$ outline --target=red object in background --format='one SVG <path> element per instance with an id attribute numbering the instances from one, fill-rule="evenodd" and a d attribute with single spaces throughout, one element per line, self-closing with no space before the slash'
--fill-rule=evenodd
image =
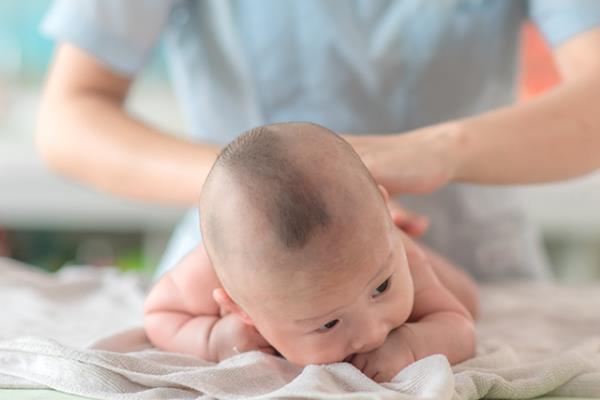
<path id="1" fill-rule="evenodd" d="M 560 76 L 553 60 L 551 52 L 539 31 L 531 22 L 524 25 L 522 36 L 522 46 L 521 51 L 522 69 L 520 81 L 520 91 L 519 96 L 520 100 L 526 100 L 530 99 L 554 86 L 560 82 Z"/>
<path id="2" fill-rule="evenodd" d="M 7 232 L 1 229 L 0 230 L 0 256 L 2 256 L 6 257 L 10 256 L 10 252 L 9 250 Z"/>

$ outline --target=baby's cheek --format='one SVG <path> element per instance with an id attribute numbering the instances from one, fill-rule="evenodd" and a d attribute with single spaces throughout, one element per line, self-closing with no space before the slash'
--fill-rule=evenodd
<path id="1" fill-rule="evenodd" d="M 408 292 L 403 292 L 399 295 L 394 308 L 393 314 L 395 317 L 394 325 L 397 327 L 407 322 L 412 312 L 413 306 L 414 304 L 412 291 Z"/>
<path id="2" fill-rule="evenodd" d="M 283 333 L 276 330 L 269 330 L 263 328 L 261 333 L 267 341 L 280 355 L 289 361 L 296 363 L 296 360 L 302 355 L 302 343 L 299 339 L 294 337 L 288 332 Z"/>
<path id="3" fill-rule="evenodd" d="M 293 363 L 300 366 L 304 366 L 312 363 L 311 361 L 314 359 L 313 352 L 305 348 L 301 340 L 283 340 L 281 341 L 277 341 L 273 346 L 284 358 Z"/>

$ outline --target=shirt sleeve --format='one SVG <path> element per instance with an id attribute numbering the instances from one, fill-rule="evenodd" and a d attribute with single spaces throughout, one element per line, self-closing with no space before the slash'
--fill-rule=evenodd
<path id="1" fill-rule="evenodd" d="M 546 40 L 551 46 L 556 47 L 562 44 L 573 36 L 600 26 L 600 1 L 596 0 L 529 0 L 529 17 L 540 29 Z"/>
<path id="2" fill-rule="evenodd" d="M 166 24 L 175 0 L 55 0 L 43 20 L 41 26 L 42 33 L 56 41 L 70 43 L 88 52 L 109 68 L 123 75 L 130 76 L 136 73 L 147 61 Z"/>

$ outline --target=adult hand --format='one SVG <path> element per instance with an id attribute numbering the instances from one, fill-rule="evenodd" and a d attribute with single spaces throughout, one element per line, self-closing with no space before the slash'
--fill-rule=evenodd
<path id="1" fill-rule="evenodd" d="M 426 232 L 429 225 L 429 221 L 427 217 L 407 210 L 396 201 L 388 201 L 387 205 L 392 219 L 395 225 L 410 236 L 416 238 L 421 237 Z"/>
<path id="2" fill-rule="evenodd" d="M 353 147 L 369 170 L 377 183 L 383 185 L 391 195 L 407 193 L 421 194 L 435 191 L 450 181 L 454 176 L 456 169 L 456 156 L 454 148 L 454 133 L 456 128 L 454 124 L 449 123 L 428 127 L 402 134 L 355 136 L 357 135 L 342 135 Z"/>

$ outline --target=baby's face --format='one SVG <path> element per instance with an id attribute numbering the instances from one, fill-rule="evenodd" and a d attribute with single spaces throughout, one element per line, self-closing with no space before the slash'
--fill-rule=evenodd
<path id="1" fill-rule="evenodd" d="M 392 225 L 380 232 L 362 241 L 365 246 L 344 250 L 351 255 L 342 266 L 323 265 L 320 271 L 327 269 L 332 273 L 320 273 L 318 278 L 312 280 L 308 277 L 285 283 L 271 300 L 262 307 L 257 307 L 252 317 L 259 332 L 288 360 L 299 365 L 341 362 L 352 354 L 368 352 L 381 346 L 390 331 L 404 323 L 412 310 L 413 300 L 413 287 L 400 231 Z M 303 284 L 298 282 L 312 282 L 312 284 Z"/>

